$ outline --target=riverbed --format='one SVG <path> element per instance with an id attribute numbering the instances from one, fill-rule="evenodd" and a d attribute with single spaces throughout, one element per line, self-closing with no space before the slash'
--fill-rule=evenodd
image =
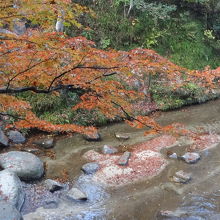
<path id="1" fill-rule="evenodd" d="M 70 137 L 62 137 L 57 140 L 54 150 L 54 159 L 44 155 L 40 156 L 47 163 L 47 170 L 45 178 L 67 178 L 66 185 L 70 187 L 75 184 L 82 185 L 91 197 L 91 202 L 87 204 L 76 204 L 74 216 L 68 219 L 102 220 L 136 220 L 171 219 L 184 219 L 193 220 L 206 219 L 215 220 L 220 219 L 220 145 L 200 151 L 201 160 L 194 164 L 187 164 L 181 160 L 167 159 L 167 149 L 163 149 L 161 153 L 169 162 L 165 169 L 153 178 L 144 177 L 139 181 L 135 181 L 121 186 L 101 187 L 97 189 L 92 188 L 87 179 L 80 178 L 82 165 L 88 162 L 83 156 L 87 151 L 92 150 L 99 152 L 103 145 L 108 145 L 117 147 L 122 151 L 129 149 L 130 146 L 145 142 L 155 137 L 153 136 L 144 136 L 144 129 L 135 129 L 130 127 L 124 123 L 119 123 L 106 126 L 99 129 L 102 139 L 100 142 L 89 142 L 83 139 L 81 135 L 74 135 Z M 184 124 L 187 128 L 199 133 L 210 134 L 220 134 L 220 100 L 216 100 L 200 105 L 196 105 L 173 111 L 160 113 L 156 113 L 154 117 L 160 124 L 165 125 L 177 122 Z M 27 191 L 30 198 L 38 204 L 34 209 L 40 206 L 44 196 L 39 196 L 39 192 L 42 192 L 41 183 L 36 183 L 33 191 L 33 184 L 26 185 Z M 192 174 L 192 180 L 186 184 L 179 184 L 173 183 L 171 178 L 178 169 Z M 35 211 L 27 201 L 23 208 L 24 219 L 42 219 L 39 214 L 45 212 L 41 207 L 37 213 L 27 213 Z M 190 141 L 184 139 L 180 142 L 168 150 L 174 152 L 180 155 L 190 148 Z M 122 132 L 128 134 L 130 138 L 127 140 L 119 140 L 115 138 L 115 132 Z M 172 211 L 170 217 L 161 216 L 160 212 L 166 210 Z M 65 210 L 66 207 L 62 206 L 59 208 Z M 93 192 L 98 193 L 96 196 L 92 195 Z M 52 197 L 48 193 L 47 197 Z"/>

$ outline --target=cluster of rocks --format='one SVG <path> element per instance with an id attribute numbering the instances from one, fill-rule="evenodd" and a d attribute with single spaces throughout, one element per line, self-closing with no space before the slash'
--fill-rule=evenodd
<path id="1" fill-rule="evenodd" d="M 84 135 L 83 138 L 88 141 L 101 141 L 102 139 L 100 133 L 96 132 L 92 134 L 90 134 Z M 121 141 L 125 141 L 129 139 L 130 138 L 129 134 L 125 133 L 123 133 L 117 132 L 119 133 L 115 133 L 115 138 Z"/>
<path id="2" fill-rule="evenodd" d="M 173 153 L 169 154 L 169 158 L 174 159 L 180 159 L 184 161 L 184 162 L 189 164 L 193 164 L 199 161 L 201 157 L 200 157 L 199 153 L 193 152 L 186 152 L 184 155 L 180 156 L 179 156 L 175 153 Z M 176 172 L 172 178 L 171 178 L 174 183 L 184 183 L 184 184 L 189 182 L 190 181 L 192 177 L 191 173 L 187 173 L 182 170 L 180 170 Z"/>
<path id="3" fill-rule="evenodd" d="M 22 187 L 21 179 L 27 181 L 38 179 L 42 177 L 44 173 L 44 166 L 42 161 L 38 157 L 31 153 L 15 151 L 11 151 L 11 152 L 0 154 L 0 166 L 3 170 L 0 173 L 0 219 L 17 220 L 22 219 L 20 211 L 25 199 L 25 193 Z"/>
<path id="4" fill-rule="evenodd" d="M 40 179 L 44 173 L 44 164 L 38 157 L 33 154 L 26 152 L 14 151 L 9 152 L 0 154 L 0 166 L 3 169 L 0 173 L 0 220 L 21 220 L 22 216 L 20 212 L 25 200 L 25 193 L 21 181 L 28 181 Z M 75 186 L 68 191 L 63 194 L 63 197 L 70 201 L 87 201 L 87 195 Z M 53 193 L 56 191 L 64 189 L 65 185 L 57 181 L 50 179 L 44 180 L 44 188 Z M 86 175 L 90 175 L 94 173 L 99 169 L 99 165 L 96 163 L 88 163 L 81 168 Z M 57 199 L 46 200 L 43 207 L 47 209 L 53 209 L 59 206 L 60 201 L 57 197 Z"/>

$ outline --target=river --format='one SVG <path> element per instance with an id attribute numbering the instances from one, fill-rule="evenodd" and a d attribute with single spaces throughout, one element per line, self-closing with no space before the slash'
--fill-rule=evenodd
<path id="1" fill-rule="evenodd" d="M 102 141 L 98 142 L 87 142 L 80 135 L 76 135 L 66 138 L 59 138 L 54 149 L 56 158 L 51 159 L 42 155 L 42 159 L 47 163 L 47 169 L 46 178 L 56 178 L 61 176 L 63 171 L 67 172 L 70 185 L 74 183 L 83 185 L 84 188 L 91 197 L 93 202 L 81 206 L 77 204 L 76 209 L 83 213 L 74 218 L 68 219 L 101 220 L 143 220 L 166 219 L 197 220 L 201 220 L 206 219 L 215 220 L 220 220 L 220 147 L 219 143 L 216 147 L 207 149 L 200 152 L 201 156 L 201 160 L 195 164 L 187 164 L 180 160 L 169 160 L 169 163 L 163 171 L 158 175 L 152 178 L 143 178 L 142 180 L 116 187 L 110 187 L 106 189 L 93 188 L 86 179 L 78 179 L 81 172 L 80 168 L 87 161 L 81 156 L 86 152 L 92 149 L 98 151 L 105 144 L 122 148 L 149 140 L 151 137 L 143 135 L 145 129 L 134 129 L 123 123 L 119 123 L 100 128 L 100 133 L 102 137 Z M 157 121 L 163 125 L 178 122 L 183 124 L 189 129 L 209 134 L 220 134 L 220 100 L 215 100 L 204 104 L 191 106 L 176 110 L 155 115 Z M 171 177 L 177 170 L 183 170 L 192 174 L 192 180 L 186 184 L 175 184 L 171 181 Z M 184 153 L 190 143 L 186 141 L 170 149 L 178 154 Z M 124 132 L 130 136 L 130 139 L 126 141 L 120 141 L 115 138 L 115 132 Z M 162 210 L 171 210 L 173 214 L 169 217 L 162 216 L 158 214 Z M 29 214 L 23 219 L 44 219 L 35 217 L 44 211 L 41 209 L 38 214 Z M 35 210 L 28 209 L 28 198 L 23 209 L 23 215 Z M 35 193 L 29 190 L 29 197 L 36 197 Z M 162 149 L 162 153 L 166 158 L 166 150 Z"/>

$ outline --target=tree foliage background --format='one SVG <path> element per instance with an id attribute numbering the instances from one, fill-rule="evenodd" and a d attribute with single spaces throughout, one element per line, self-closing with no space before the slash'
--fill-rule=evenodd
<path id="1" fill-rule="evenodd" d="M 138 0 L 138 1 L 113 0 L 108 2 L 100 0 L 94 1 L 46 0 L 9 0 L 0 2 L 1 15 L 0 20 L 0 44 L 0 114 L 7 123 L 7 127 L 28 128 L 37 128 L 41 130 L 48 131 L 91 133 L 96 129 L 90 125 L 97 121 L 97 117 L 106 120 L 115 120 L 120 119 L 127 120 L 130 125 L 138 128 L 146 126 L 158 131 L 171 128 L 162 128 L 148 116 L 134 114 L 135 104 L 142 100 L 149 104 L 158 99 L 158 91 L 162 88 L 170 88 L 176 95 L 180 89 L 196 91 L 206 88 L 215 88 L 218 84 L 219 68 L 213 70 L 208 67 L 201 70 L 190 70 L 179 66 L 161 56 L 151 49 L 155 49 L 178 64 L 187 63 L 186 67 L 204 67 L 208 62 L 215 69 L 219 64 L 219 58 L 215 54 L 218 50 L 219 36 L 217 15 L 220 11 L 214 7 L 213 1 L 193 1 L 163 2 Z M 88 123 L 84 117 L 88 112 L 92 113 L 93 123 Z M 190 54 L 186 53 L 192 49 L 193 44 L 195 50 Z M 116 49 L 123 49 L 126 51 L 120 51 Z M 206 17 L 202 20 L 204 13 Z"/>

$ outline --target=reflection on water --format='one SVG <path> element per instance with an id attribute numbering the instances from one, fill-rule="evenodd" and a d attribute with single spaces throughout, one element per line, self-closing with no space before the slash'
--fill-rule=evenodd
<path id="1" fill-rule="evenodd" d="M 179 208 L 178 208 L 172 212 L 173 217 L 158 217 L 158 220 L 210 220 L 220 220 L 220 209 L 219 211 L 220 205 L 220 190 L 218 191 L 210 194 L 204 193 L 206 192 L 199 194 L 201 195 L 189 194 L 187 195 L 182 198 L 182 203 Z"/>

